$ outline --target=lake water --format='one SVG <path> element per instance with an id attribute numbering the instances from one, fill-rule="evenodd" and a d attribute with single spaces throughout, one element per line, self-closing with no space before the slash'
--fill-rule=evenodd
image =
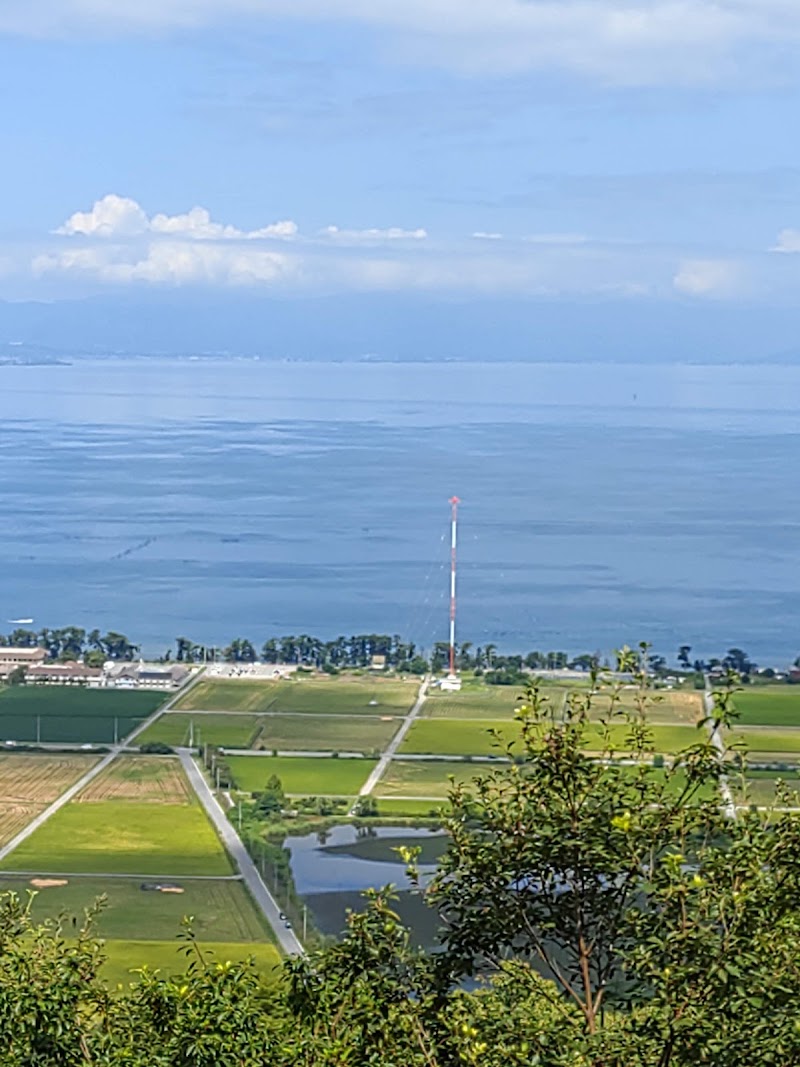
<path id="1" fill-rule="evenodd" d="M 437 920 L 435 913 L 425 905 L 417 894 L 411 892 L 404 864 L 395 850 L 403 845 L 420 847 L 418 865 L 423 885 L 434 872 L 436 862 L 445 849 L 445 835 L 430 830 L 386 827 L 369 827 L 358 829 L 351 825 L 336 826 L 322 835 L 312 834 L 287 838 L 284 846 L 290 850 L 292 872 L 296 890 L 309 909 L 316 927 L 321 933 L 337 936 L 345 930 L 347 910 L 364 911 L 364 890 L 391 884 L 396 887 L 397 899 L 391 904 L 422 944 L 433 946 L 436 940 Z"/>
<path id="2" fill-rule="evenodd" d="M 776 366 L 287 363 L 149 358 L 86 361 L 63 367 L 0 366 L 0 620 L 34 616 L 37 625 L 119 628 L 157 654 L 179 634 L 207 643 L 306 632 L 326 637 L 359 632 L 397 632 L 427 646 L 447 633 L 449 496 L 462 497 L 458 628 L 463 638 L 512 650 L 604 650 L 645 637 L 669 655 L 683 642 L 710 656 L 739 643 L 757 659 L 787 662 L 800 653 L 800 501 L 794 493 L 800 447 L 800 367 Z"/>

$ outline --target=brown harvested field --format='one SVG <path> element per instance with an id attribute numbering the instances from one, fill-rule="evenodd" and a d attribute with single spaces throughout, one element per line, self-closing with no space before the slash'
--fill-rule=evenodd
<path id="1" fill-rule="evenodd" d="M 120 756 L 115 760 L 76 797 L 77 802 L 99 802 L 111 800 L 129 800 L 139 803 L 182 804 L 191 803 L 192 792 L 177 757 L 139 756 Z"/>
<path id="2" fill-rule="evenodd" d="M 0 754 L 0 845 L 8 841 L 97 762 L 97 757 L 75 756 L 49 756 L 18 754 Z"/>

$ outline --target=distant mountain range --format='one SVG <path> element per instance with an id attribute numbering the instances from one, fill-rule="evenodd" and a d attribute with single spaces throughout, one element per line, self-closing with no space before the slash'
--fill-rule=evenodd
<path id="1" fill-rule="evenodd" d="M 84 356 L 205 354 L 285 359 L 427 361 L 443 360 L 664 363 L 796 362 L 800 357 L 800 308 L 636 300 L 582 301 L 501 299 L 433 299 L 403 294 L 368 294 L 274 299 L 250 294 L 172 292 L 168 294 L 139 292 L 48 303 L 0 301 L 0 362 L 51 362 Z"/>

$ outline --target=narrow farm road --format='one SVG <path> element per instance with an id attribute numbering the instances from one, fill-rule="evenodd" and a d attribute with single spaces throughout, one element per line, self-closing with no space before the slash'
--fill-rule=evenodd
<path id="1" fill-rule="evenodd" d="M 225 846 L 238 868 L 256 904 L 273 930 L 282 949 L 288 955 L 304 955 L 304 948 L 292 929 L 287 929 L 280 917 L 280 910 L 274 898 L 267 888 L 238 834 L 224 812 L 194 760 L 189 749 L 179 747 L 177 751 L 186 774 L 197 796 L 218 832 Z"/>
<path id="2" fill-rule="evenodd" d="M 359 796 L 366 796 L 370 794 L 383 776 L 389 764 L 399 748 L 421 710 L 425 700 L 430 679 L 426 677 L 422 682 L 415 702 L 375 767 L 360 790 Z"/>

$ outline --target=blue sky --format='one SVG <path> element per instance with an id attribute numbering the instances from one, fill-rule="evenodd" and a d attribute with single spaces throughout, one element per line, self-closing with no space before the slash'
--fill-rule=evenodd
<path id="1" fill-rule="evenodd" d="M 394 294 L 427 299 L 600 300 L 792 307 L 800 284 L 800 138 L 796 135 L 800 84 L 800 6 L 793 0 L 404 0 L 4 0 L 0 12 L 0 83 L 5 101 L 0 184 L 0 300 L 62 300 L 99 294 L 133 302 L 174 290 L 283 297 Z"/>

